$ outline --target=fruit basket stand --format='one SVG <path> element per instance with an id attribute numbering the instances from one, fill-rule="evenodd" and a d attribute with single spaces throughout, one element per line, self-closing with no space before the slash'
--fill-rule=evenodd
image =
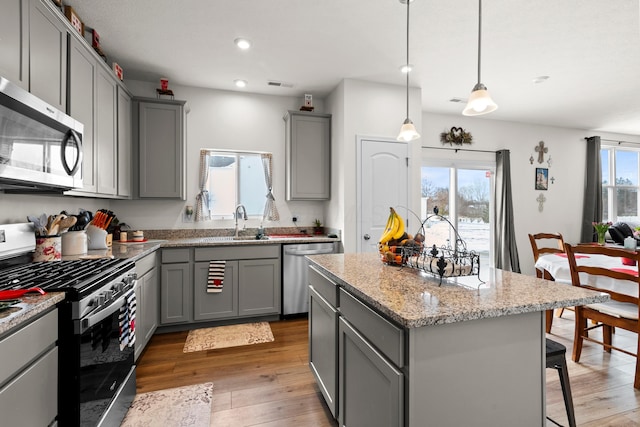
<path id="1" fill-rule="evenodd" d="M 398 246 L 395 250 L 396 257 L 387 259 L 383 258 L 385 263 L 419 270 L 439 278 L 439 285 L 442 284 L 443 279 L 467 276 L 477 276 L 479 282 L 478 288 L 485 282 L 480 279 L 480 255 L 474 251 L 467 249 L 466 244 L 450 221 L 436 212 L 426 218 L 421 224 L 416 236 L 424 236 L 424 243 L 402 246 Z M 447 239 L 447 243 L 439 246 L 435 244 L 428 245 L 429 237 L 424 226 L 431 219 L 445 220 L 454 232 L 454 244 L 451 243 L 451 239 Z"/>

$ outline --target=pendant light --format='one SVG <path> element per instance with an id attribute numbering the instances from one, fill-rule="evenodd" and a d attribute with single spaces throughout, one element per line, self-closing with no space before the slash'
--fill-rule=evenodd
<path id="1" fill-rule="evenodd" d="M 477 83 L 473 88 L 467 104 L 462 114 L 466 116 L 475 116 L 490 113 L 498 108 L 497 104 L 492 99 L 485 85 L 481 83 L 481 35 L 482 13 L 482 0 L 479 0 L 479 11 L 478 18 L 479 22 L 478 27 L 478 78 Z"/>
<path id="2" fill-rule="evenodd" d="M 397 139 L 399 141 L 411 141 L 419 138 L 420 137 L 413 123 L 409 118 L 409 74 L 412 68 L 409 61 L 409 7 L 411 0 L 399 0 L 402 4 L 406 3 L 407 7 L 407 24 L 406 41 L 407 39 L 406 48 L 406 63 L 404 67 L 406 70 L 406 116 Z"/>

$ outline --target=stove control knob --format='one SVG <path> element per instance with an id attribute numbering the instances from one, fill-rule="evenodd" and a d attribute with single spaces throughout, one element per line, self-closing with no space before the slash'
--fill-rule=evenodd
<path id="1" fill-rule="evenodd" d="M 121 292 L 123 288 L 123 283 L 121 282 L 116 282 L 112 287 L 112 291 L 117 292 Z"/>
<path id="2" fill-rule="evenodd" d="M 112 299 L 113 297 L 114 292 L 111 290 L 107 290 L 103 292 L 106 300 L 108 301 Z"/>
<path id="3" fill-rule="evenodd" d="M 100 306 L 104 304 L 105 302 L 105 295 L 102 293 L 97 296 L 97 305 Z"/>

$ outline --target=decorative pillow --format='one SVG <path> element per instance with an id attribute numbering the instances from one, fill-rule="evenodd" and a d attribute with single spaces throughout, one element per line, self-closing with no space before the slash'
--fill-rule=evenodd
<path id="1" fill-rule="evenodd" d="M 633 236 L 633 231 L 626 223 L 618 222 L 610 227 L 608 231 L 612 239 L 618 244 L 624 244 L 624 240 L 626 237 Z"/>

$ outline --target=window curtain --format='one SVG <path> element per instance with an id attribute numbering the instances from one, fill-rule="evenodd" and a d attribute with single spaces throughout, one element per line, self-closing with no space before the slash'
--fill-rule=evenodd
<path id="1" fill-rule="evenodd" d="M 207 184 L 209 176 L 209 153 L 205 150 L 201 150 L 200 155 L 199 189 L 200 190 L 196 197 L 196 204 L 195 221 L 211 220 L 210 207 L 210 195 L 207 189 Z"/>
<path id="2" fill-rule="evenodd" d="M 268 189 L 268 193 L 266 195 L 265 210 L 264 208 L 263 220 L 275 221 L 279 221 L 279 214 L 275 202 L 275 198 L 272 192 L 272 153 L 262 153 L 261 156 L 265 177 L 266 185 Z"/>
<path id="3" fill-rule="evenodd" d="M 520 269 L 515 233 L 510 168 L 510 154 L 509 150 L 500 150 L 496 152 L 496 201 L 495 205 L 494 242 L 495 254 L 494 259 L 496 268 L 519 273 Z"/>
<path id="4" fill-rule="evenodd" d="M 597 241 L 592 222 L 602 222 L 603 201 L 602 196 L 601 167 L 601 160 L 600 156 L 601 144 L 600 136 L 586 137 L 587 143 L 586 168 L 585 171 L 585 188 L 582 217 L 581 238 L 580 242 L 588 242 Z"/>

